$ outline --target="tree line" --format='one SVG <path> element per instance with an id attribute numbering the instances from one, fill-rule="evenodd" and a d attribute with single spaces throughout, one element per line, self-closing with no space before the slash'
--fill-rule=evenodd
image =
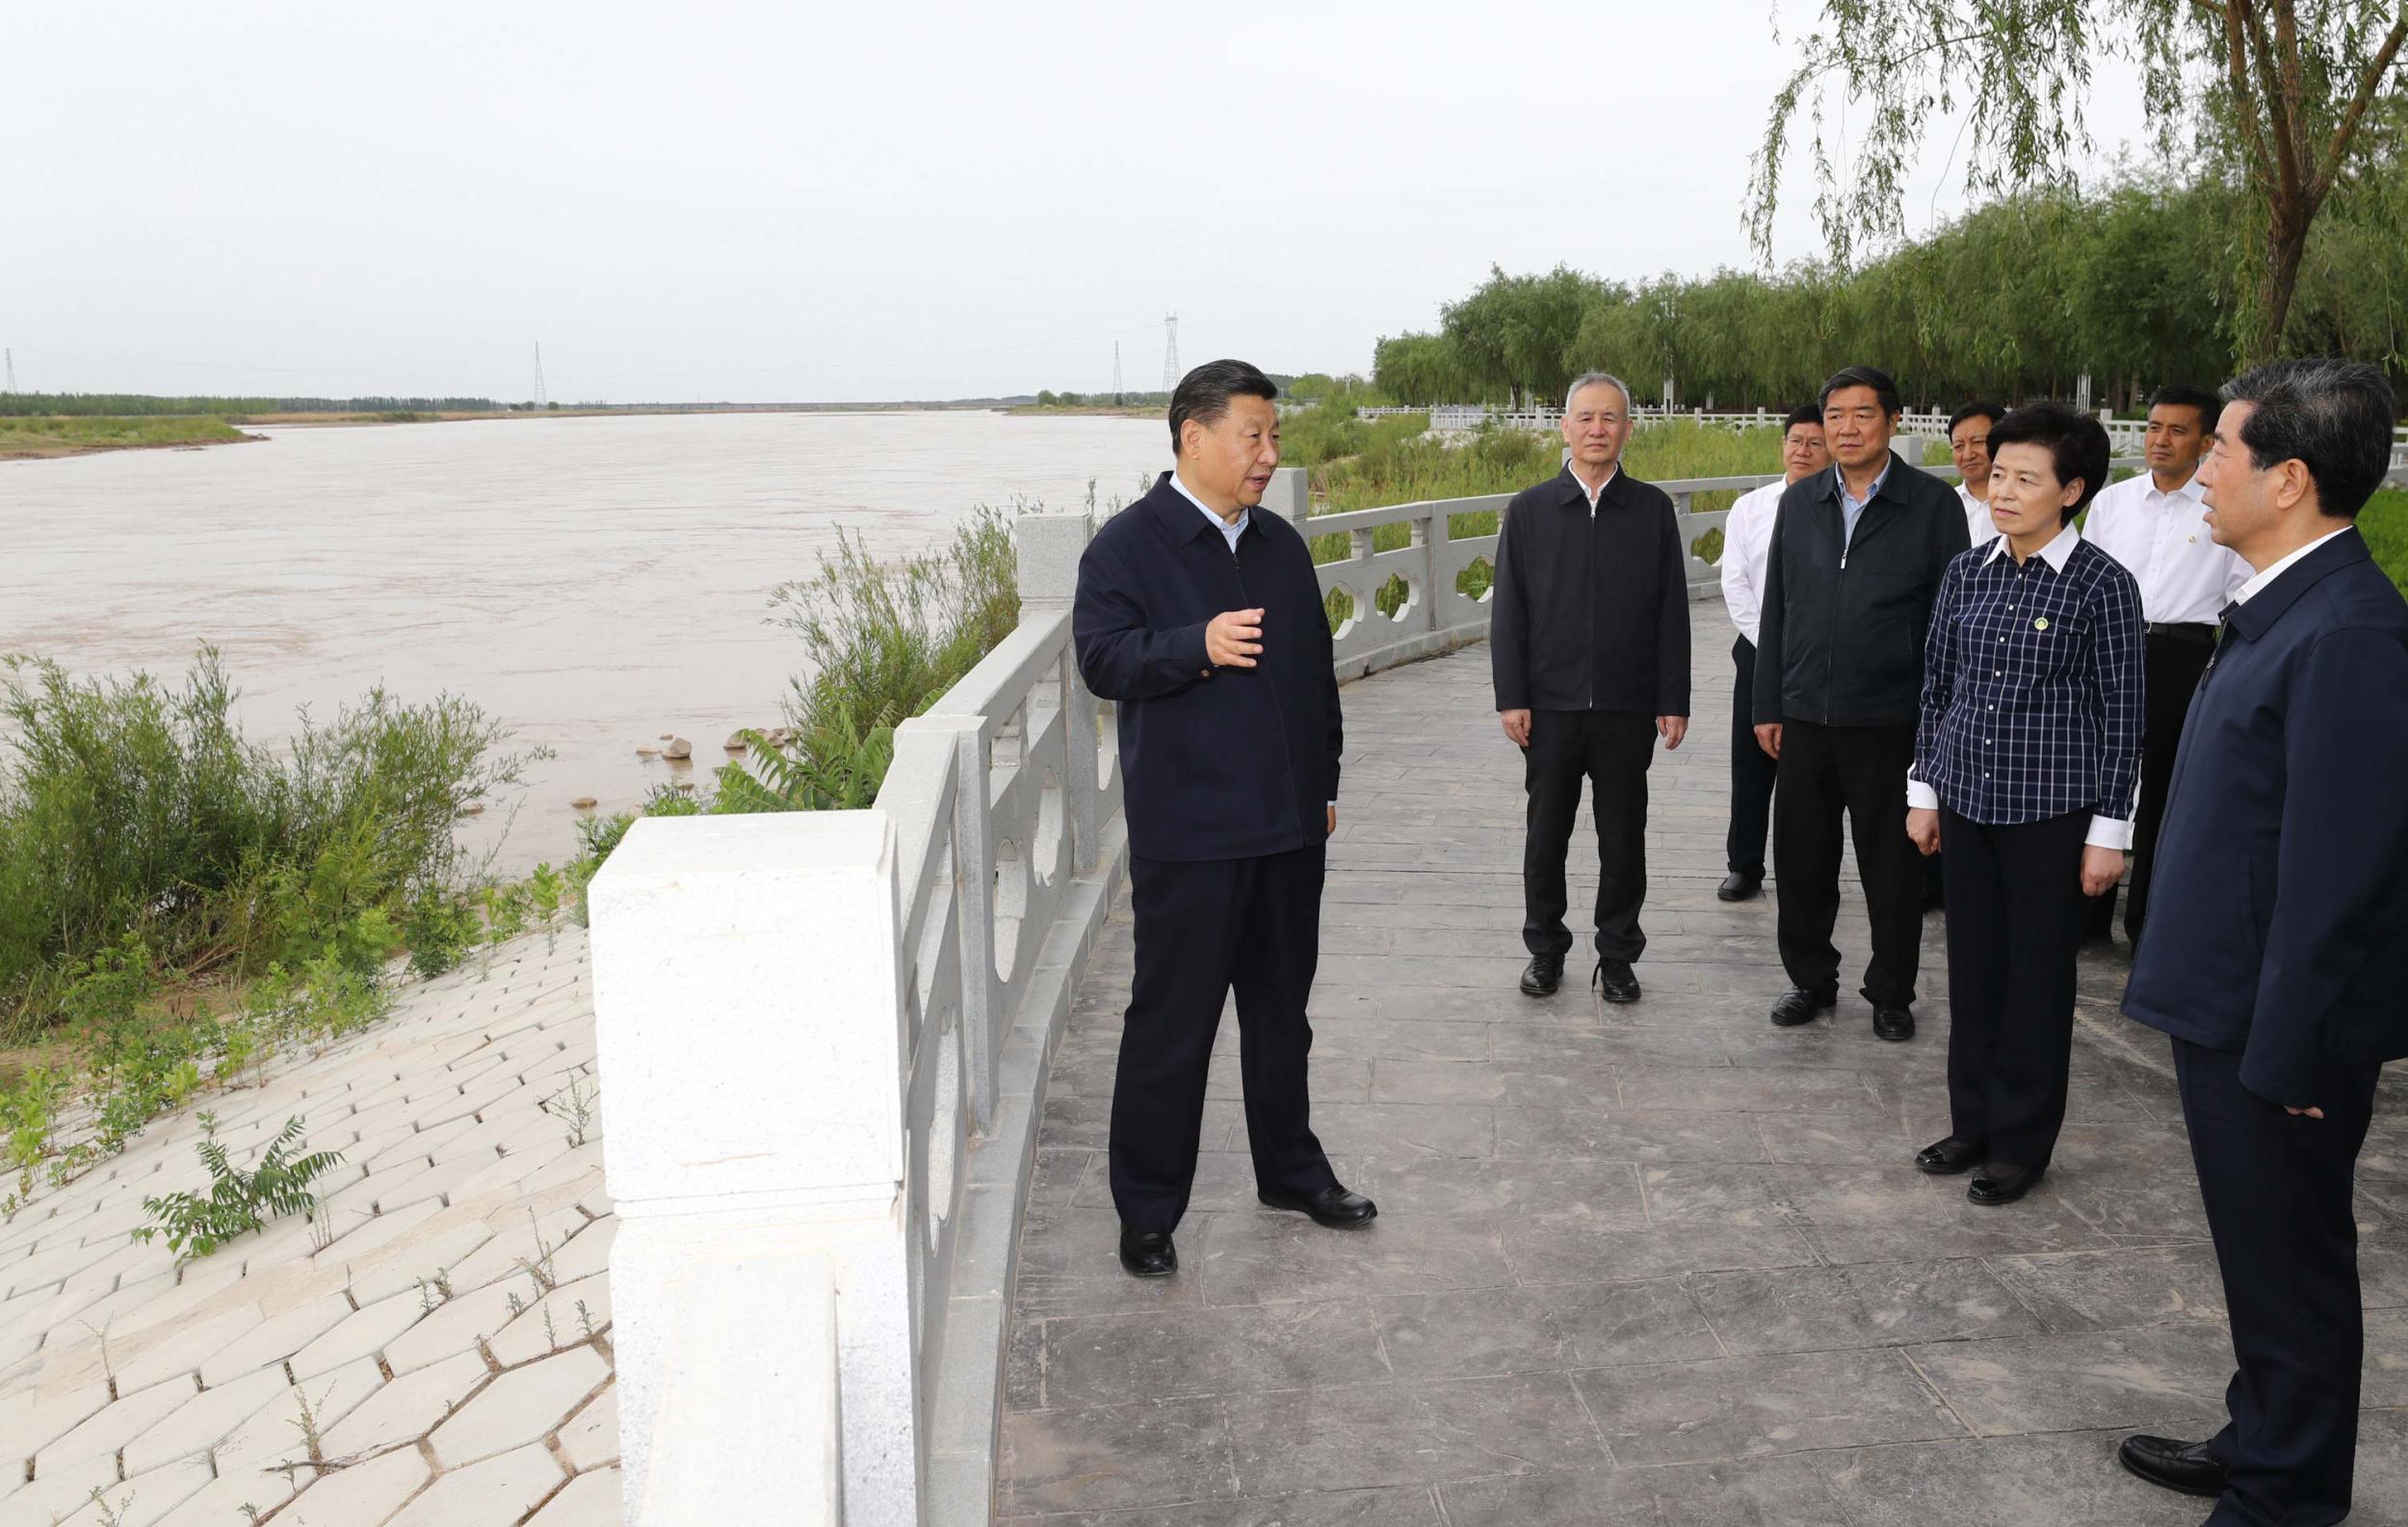
<path id="1" fill-rule="evenodd" d="M 1373 376 L 1377 390 L 1406 404 L 1558 399 L 1571 379 L 1589 368 L 1613 371 L 1649 404 L 1672 382 L 1680 408 L 1779 408 L 1813 397 L 1821 380 L 1845 364 L 1871 361 L 1894 372 L 1914 405 L 2073 396 L 2080 376 L 2092 377 L 2094 405 L 2129 410 L 2164 382 L 2214 382 L 2234 373 L 2259 308 L 2249 263 L 2234 256 L 2253 211 L 2249 188 L 2229 176 L 2178 181 L 2154 171 L 2127 171 L 2091 192 L 2064 187 L 2000 199 L 1878 258 L 1844 270 L 1834 263 L 1802 263 L 1770 275 L 1724 269 L 1700 278 L 1670 274 L 1628 283 L 1562 266 L 1542 275 L 1493 273 L 1479 289 L 1442 308 L 1438 329 L 1380 340 Z M 2395 234 L 2408 206 L 2408 135 L 2388 122 L 2379 154 L 2338 190 L 2308 242 L 2283 332 L 2282 353 L 2342 355 L 2377 362 L 2408 388 L 2408 250 Z"/>
<path id="2" fill-rule="evenodd" d="M 347 399 L 197 396 L 194 397 L 79 393 L 0 392 L 0 416 L 212 416 L 234 417 L 260 413 L 446 412 L 495 411 L 503 406 L 484 398 L 421 398 L 363 397 Z"/>

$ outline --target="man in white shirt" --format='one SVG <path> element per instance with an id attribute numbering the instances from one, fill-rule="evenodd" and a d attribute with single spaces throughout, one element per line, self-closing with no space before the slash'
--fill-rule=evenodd
<path id="1" fill-rule="evenodd" d="M 2169 384 L 2152 397 L 2144 444 L 2149 472 L 2102 489 L 2089 510 L 2084 536 L 2130 570 L 2139 585 L 2146 625 L 2144 742 L 2133 859 L 2123 917 L 2127 936 L 2136 944 L 2144 924 L 2157 838 L 2189 700 L 2214 648 L 2219 615 L 2251 573 L 2245 561 L 2214 541 L 2205 521 L 2204 488 L 2196 477 L 2222 405 L 2215 392 Z M 2092 904 L 2088 931 L 2095 937 L 2110 937 L 2116 895 L 2112 889 Z"/>
<path id="2" fill-rule="evenodd" d="M 1999 536 L 1989 506 L 1989 484 L 1992 465 L 1988 438 L 1991 430 L 2006 411 L 2002 405 L 1977 400 L 1957 409 L 1949 420 L 1948 434 L 1952 460 L 1961 477 L 1956 491 L 1966 513 L 1972 546 L 1982 548 Z"/>
<path id="3" fill-rule="evenodd" d="M 1769 541 L 1780 498 L 1787 487 L 1830 466 L 1819 408 L 1802 405 L 1788 414 L 1783 441 L 1784 480 L 1750 490 L 1735 502 L 1726 520 L 1719 574 L 1728 613 L 1739 633 L 1732 652 L 1737 671 L 1732 727 L 1732 810 L 1727 841 L 1728 875 L 1716 891 L 1718 899 L 1731 903 L 1751 898 L 1762 888 L 1771 803 L 1779 765 L 1754 739 L 1752 709 L 1756 646 Z"/>

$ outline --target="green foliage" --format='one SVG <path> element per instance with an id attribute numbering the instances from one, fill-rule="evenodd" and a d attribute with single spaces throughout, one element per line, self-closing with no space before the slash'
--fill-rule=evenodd
<path id="1" fill-rule="evenodd" d="M 144 1206 L 156 1223 L 131 1231 L 133 1238 L 146 1243 L 163 1234 L 180 1263 L 204 1256 L 237 1237 L 261 1228 L 268 1220 L 313 1210 L 318 1200 L 308 1185 L 341 1162 L 341 1151 L 321 1151 L 293 1156 L 304 1131 L 301 1119 L 294 1117 L 262 1152 L 257 1165 L 248 1173 L 232 1165 L 223 1146 L 212 1138 L 196 1147 L 212 1182 L 207 1195 L 185 1192 L 144 1198 Z"/>
<path id="2" fill-rule="evenodd" d="M 0 691 L 0 1019 L 19 1029 L 95 1021 L 93 1008 L 138 1003 L 166 972 L 250 974 L 272 960 L 303 964 L 327 953 L 355 969 L 379 963 L 397 944 L 406 908 L 428 889 L 458 883 L 468 866 L 453 829 L 466 807 L 517 781 L 534 754 L 501 754 L 504 731 L 473 704 L 447 695 L 427 705 L 401 705 L 380 690 L 324 723 L 305 715 L 284 757 L 246 740 L 232 719 L 235 693 L 213 648 L 205 647 L 179 689 L 141 672 L 124 679 L 75 679 L 45 659 L 7 658 Z"/>
<path id="3" fill-rule="evenodd" d="M 62 451 L 218 443 L 241 440 L 248 436 L 222 418 L 164 416 L 122 417 L 103 416 L 32 416 L 9 413 L 0 408 L 0 454 L 58 454 Z M 0 395 L 0 404 L 15 401 L 13 395 Z"/>
<path id="4" fill-rule="evenodd" d="M 2210 385 L 2232 373 L 2236 354 L 2248 346 L 2256 276 L 2233 263 L 2233 242 L 2253 218 L 2245 189 L 2228 178 L 2128 171 L 2086 190 L 2057 187 L 1997 201 L 1846 273 L 1814 263 L 1767 274 L 1721 271 L 1693 278 L 1667 274 L 1634 286 L 1559 272 L 1544 278 L 1495 275 L 1468 299 L 1446 307 L 1439 332 L 1381 341 L 1374 369 L 1379 388 L 1414 403 L 1498 402 L 1521 394 L 1551 408 L 1561 402 L 1557 379 L 1593 367 L 1624 377 L 1645 404 L 1675 382 L 1679 406 L 1784 409 L 1814 398 L 1822 379 L 1845 363 L 1875 360 L 1899 380 L 1910 404 L 1953 406 L 1973 397 L 2069 397 L 2087 373 L 2099 403 L 2131 413 L 2153 387 L 2173 381 Z M 2366 129 L 2380 150 L 2365 175 L 2341 184 L 2308 240 L 2284 343 L 2290 352 L 2343 355 L 2382 363 L 2408 388 L 2408 123 L 2383 119 Z"/>
<path id="5" fill-rule="evenodd" d="M 1902 232 L 1905 181 L 1921 162 L 1925 131 L 1964 111 L 1950 157 L 1963 150 L 1965 186 L 1985 197 L 2022 197 L 2071 183 L 2089 144 L 2082 117 L 2095 68 L 2164 83 L 2142 93 L 2160 160 L 2194 169 L 2237 193 L 2237 217 L 2208 231 L 2221 236 L 2212 263 L 2199 272 L 2235 289 L 2234 354 L 2243 364 L 2270 357 L 2284 346 L 2302 253 L 2330 195 L 2355 178 L 2400 174 L 2396 139 L 2387 144 L 2381 125 L 2408 114 L 2408 15 L 2392 0 L 1823 0 L 1821 25 L 1793 41 L 1797 66 L 1768 106 L 1766 134 L 1751 170 L 1749 219 L 1756 249 L 1769 257 L 1778 189 L 1800 124 L 1817 190 L 1816 216 L 1839 267 L 1850 266 L 1860 239 L 1882 245 Z M 1855 126 L 1838 145 L 1825 139 L 1829 94 L 1856 105 Z"/>
<path id="6" fill-rule="evenodd" d="M 411 973 L 429 979 L 456 967 L 478 939 L 478 917 L 468 898 L 446 887 L 431 882 L 420 885 L 404 910 L 400 935 L 408 948 Z"/>
<path id="7" fill-rule="evenodd" d="M 2403 592 L 2408 593 L 2408 490 L 2387 489 L 2376 494 L 2360 513 L 2357 522 L 2376 561 Z"/>
<path id="8" fill-rule="evenodd" d="M 203 416 L 233 418 L 263 413 L 492 412 L 499 405 L 483 398 L 419 398 L 363 397 L 350 399 L 246 397 L 178 397 L 111 394 L 0 392 L 0 417 Z"/>

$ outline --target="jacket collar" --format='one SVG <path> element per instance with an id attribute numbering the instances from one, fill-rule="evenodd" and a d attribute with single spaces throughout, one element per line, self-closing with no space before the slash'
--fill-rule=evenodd
<path id="1" fill-rule="evenodd" d="M 1588 505 L 1587 490 L 1567 462 L 1559 471 L 1555 482 L 1559 490 L 1561 503 L 1567 506 L 1575 505 L 1584 508 Z M 1617 460 L 1614 471 L 1599 492 L 1599 503 L 1624 503 L 1623 487 L 1629 474 Z"/>
<path id="2" fill-rule="evenodd" d="M 1148 513 L 1157 531 L 1174 545 L 1182 545 L 1209 534 L 1225 544 L 1225 540 L 1210 519 L 1199 513 L 1195 503 L 1174 484 L 1172 471 L 1165 471 L 1158 478 L 1155 486 L 1137 505 Z M 1250 513 L 1241 537 L 1261 535 L 1257 517 Z"/>
<path id="3" fill-rule="evenodd" d="M 1888 464 L 1879 473 L 1871 498 L 1866 502 L 1869 511 L 1873 503 L 1888 502 L 1905 503 L 1901 487 L 1905 473 L 1899 469 L 1907 465 L 1894 448 L 1890 453 Z M 1816 474 L 1810 481 L 1815 482 L 1817 496 L 1835 507 L 1841 503 L 1843 479 L 1836 461 L 1829 470 Z"/>
<path id="4" fill-rule="evenodd" d="M 2304 556 L 2245 602 L 2229 607 L 2224 619 L 2239 637 L 2255 642 L 2293 604 L 2327 575 L 2371 558 L 2362 534 L 2354 524 Z"/>

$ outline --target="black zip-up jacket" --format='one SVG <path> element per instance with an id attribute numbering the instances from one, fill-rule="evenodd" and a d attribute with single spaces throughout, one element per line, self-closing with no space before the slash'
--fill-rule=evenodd
<path id="1" fill-rule="evenodd" d="M 1893 455 L 1875 498 L 1863 511 L 1852 541 L 1845 540 L 1838 468 L 1818 472 L 1791 486 L 1781 497 L 1769 546 L 1752 713 L 1762 722 L 1776 718 L 1838 726 L 1912 725 L 1919 716 L 1924 645 L 1936 592 L 1949 562 L 1971 544 L 1966 519 L 1952 487 Z"/>
<path id="2" fill-rule="evenodd" d="M 1080 673 L 1092 693 L 1114 702 L 1131 853 L 1144 858 L 1192 862 L 1260 856 L 1322 845 L 1327 839 L 1326 807 L 1337 800 L 1343 725 L 1327 616 L 1308 545 L 1297 530 L 1274 513 L 1252 512 L 1234 555 L 1221 531 L 1164 475 L 1152 490 L 1106 522 L 1082 556 L 1073 609 L 1073 641 Z M 1260 607 L 1265 611 L 1256 668 L 1214 668 L 1206 655 L 1205 627 L 1220 613 Z"/>
<path id="3" fill-rule="evenodd" d="M 1690 635 L 1686 569 L 1674 504 L 1663 491 L 1617 468 L 1592 513 L 1585 490 L 1568 465 L 1556 478 L 1515 495 L 1503 516 L 1491 600 L 1490 641 L 1496 709 L 1614 712 L 1687 717 L 1690 704 Z"/>

